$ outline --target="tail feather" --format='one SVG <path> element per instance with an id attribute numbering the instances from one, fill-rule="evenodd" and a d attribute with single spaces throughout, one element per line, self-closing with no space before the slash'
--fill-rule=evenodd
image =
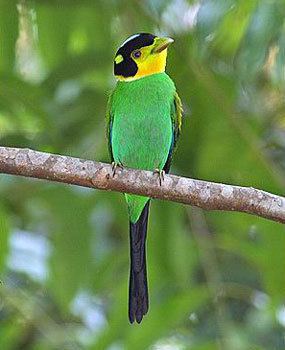
<path id="1" fill-rule="evenodd" d="M 148 296 L 147 274 L 146 263 L 146 250 L 145 246 L 147 234 L 147 228 L 149 208 L 149 200 L 145 206 L 137 222 L 135 223 L 130 222 L 130 259 L 131 261 L 129 287 L 129 319 L 131 323 L 135 322 L 140 323 L 144 315 L 147 313 L 149 305 Z"/>

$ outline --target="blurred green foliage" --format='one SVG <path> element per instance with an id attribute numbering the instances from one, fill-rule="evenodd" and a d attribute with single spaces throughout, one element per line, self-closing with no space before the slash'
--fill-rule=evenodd
<path id="1" fill-rule="evenodd" d="M 0 268 L 1 272 L 0 345 L 2 350 L 102 349 L 285 350 L 285 233 L 282 225 L 244 214 L 221 212 L 207 212 L 173 203 L 152 201 L 148 242 L 148 263 L 150 291 L 150 311 L 141 325 L 130 326 L 127 319 L 128 248 L 128 226 L 126 208 L 122 195 L 2 175 L 0 185 Z M 215 181 L 256 187 L 283 195 L 285 183 L 285 68 L 285 2 L 278 0 L 204 0 L 90 1 L 47 0 L 27 1 L 0 0 L 0 145 L 23 147 L 105 161 L 109 161 L 105 136 L 105 108 L 108 95 L 115 83 L 112 73 L 113 56 L 118 45 L 128 36 L 139 31 L 168 34 L 176 39 L 169 52 L 168 71 L 175 81 L 185 109 L 183 131 L 172 169 L 177 174 Z"/>

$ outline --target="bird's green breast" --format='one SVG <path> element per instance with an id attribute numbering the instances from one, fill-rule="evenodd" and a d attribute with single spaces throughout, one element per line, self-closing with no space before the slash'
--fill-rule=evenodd
<path id="1" fill-rule="evenodd" d="M 111 113 L 113 114 L 113 121 L 111 139 L 112 149 L 114 160 L 121 163 L 125 166 L 147 170 L 162 169 L 167 159 L 172 141 L 172 133 L 171 108 L 175 91 L 175 87 L 171 79 L 165 73 L 161 73 L 142 78 L 131 82 L 118 82 L 112 97 Z"/>
<path id="2" fill-rule="evenodd" d="M 156 169 L 162 170 L 167 160 L 173 140 L 173 128 L 171 116 L 171 110 L 174 98 L 175 90 L 174 84 L 167 74 L 161 73 L 149 76 L 130 82 L 118 82 L 111 98 L 111 102 L 110 111 L 113 116 L 113 121 L 111 131 L 111 144 L 114 161 L 120 163 L 124 166 L 152 171 Z M 135 222 L 148 199 L 143 197 L 126 195 L 132 221 Z"/>

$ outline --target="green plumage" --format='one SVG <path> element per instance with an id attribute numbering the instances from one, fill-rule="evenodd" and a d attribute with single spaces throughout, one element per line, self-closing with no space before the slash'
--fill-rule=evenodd
<path id="1" fill-rule="evenodd" d="M 109 100 L 107 118 L 108 116 L 108 135 L 110 152 L 114 162 L 119 163 L 128 167 L 153 171 L 156 169 L 162 170 L 170 160 L 180 129 L 182 112 L 180 100 L 176 92 L 175 86 L 173 82 L 166 73 L 155 74 L 136 80 L 128 82 L 118 82 Z M 138 219 L 144 207 L 149 199 L 141 196 L 125 194 L 131 222 L 135 223 Z"/>
<path id="2" fill-rule="evenodd" d="M 173 151 L 180 131 L 182 112 L 181 103 L 176 91 L 174 84 L 166 73 L 157 73 L 129 82 L 119 81 L 109 100 L 107 113 L 108 121 L 108 135 L 110 152 L 113 161 L 127 167 L 154 171 L 155 169 L 169 171 Z M 147 313 L 149 305 L 147 279 L 146 256 L 146 242 L 149 205 L 149 198 L 136 195 L 125 194 L 128 207 L 130 222 L 130 269 L 129 292 L 129 319 L 132 324 L 136 320 L 139 324 L 143 317 Z"/>

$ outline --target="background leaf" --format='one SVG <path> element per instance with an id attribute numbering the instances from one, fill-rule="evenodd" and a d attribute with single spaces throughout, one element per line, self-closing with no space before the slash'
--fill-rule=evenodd
<path id="1" fill-rule="evenodd" d="M 1 348 L 37 350 L 62 349 L 108 349 L 283 350 L 285 325 L 284 308 L 284 256 L 285 234 L 283 225 L 240 213 L 208 212 L 174 203 L 152 200 L 147 248 L 150 295 L 150 312 L 140 325 L 129 325 L 127 317 L 129 253 L 127 208 L 122 195 L 3 175 L 0 182 L 0 280 L 0 340 Z M 282 195 L 285 187 L 285 175 L 284 30 L 284 3 L 278 0 L 243 1 L 239 0 L 193 0 L 105 1 L 101 0 L 67 1 L 0 1 L 0 133 L 1 145 L 24 147 L 109 162 L 105 132 L 105 113 L 108 96 L 115 84 L 113 73 L 113 58 L 118 46 L 130 35 L 141 31 L 169 35 L 176 40 L 169 50 L 167 71 L 175 82 L 185 110 L 182 133 L 172 166 L 172 173 L 213 181 L 256 187 Z"/>

